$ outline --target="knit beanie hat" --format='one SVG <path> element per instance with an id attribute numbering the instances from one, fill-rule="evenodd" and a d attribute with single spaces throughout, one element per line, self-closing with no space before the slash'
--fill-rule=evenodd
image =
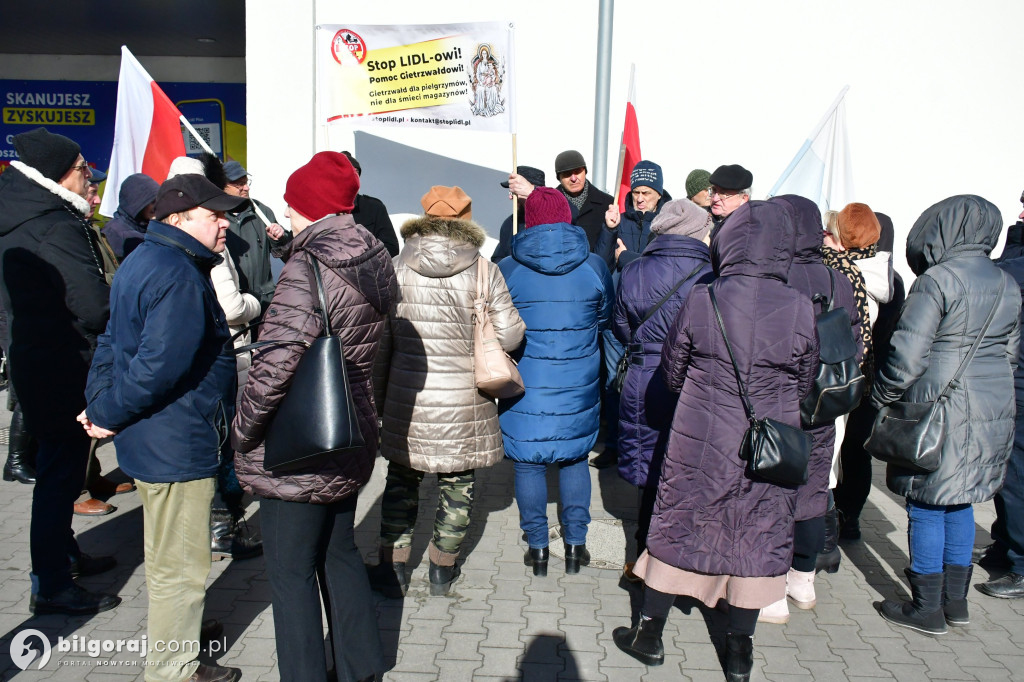
<path id="1" fill-rule="evenodd" d="M 709 188 L 710 184 L 710 173 L 703 169 L 695 169 L 688 174 L 685 183 L 685 187 L 687 199 L 691 199 L 700 192 Z"/>
<path id="2" fill-rule="evenodd" d="M 659 194 L 663 194 L 663 176 L 661 166 L 653 162 L 642 160 L 635 165 L 630 175 L 630 189 L 631 191 L 640 186 L 648 186 Z"/>
<path id="3" fill-rule="evenodd" d="M 421 204 L 426 215 L 435 217 L 471 220 L 472 216 L 471 207 L 472 203 L 471 199 L 460 187 L 434 186 L 421 198 Z"/>
<path id="4" fill-rule="evenodd" d="M 38 171 L 45 177 L 58 183 L 76 161 L 81 151 L 80 146 L 69 138 L 59 134 L 50 133 L 43 126 L 14 136 L 13 140 L 16 152 L 22 162 Z"/>
<path id="5" fill-rule="evenodd" d="M 180 175 L 189 174 L 204 175 L 204 168 L 202 162 L 197 158 L 185 156 L 174 158 L 169 167 L 167 180 Z"/>
<path id="6" fill-rule="evenodd" d="M 661 210 L 651 223 L 651 231 L 658 235 L 669 234 L 688 236 L 701 241 L 708 234 L 713 223 L 712 215 L 706 210 L 687 199 L 668 201 L 663 205 Z"/>
<path id="7" fill-rule="evenodd" d="M 324 151 L 314 155 L 309 162 L 292 173 L 286 183 L 284 199 L 288 206 L 307 219 L 313 221 L 317 221 L 327 216 L 339 213 L 349 213 L 353 211 L 355 198 L 359 188 L 359 178 L 346 156 L 338 152 Z"/>
<path id="8" fill-rule="evenodd" d="M 838 213 L 838 225 L 840 241 L 845 248 L 863 248 L 876 243 L 880 237 L 881 227 L 877 217 L 868 205 L 861 203 L 850 203 Z"/>
<path id="9" fill-rule="evenodd" d="M 572 216 L 568 201 L 562 193 L 554 188 L 538 187 L 529 196 L 525 203 L 525 229 L 538 225 L 544 225 L 562 223 L 571 223 Z"/>

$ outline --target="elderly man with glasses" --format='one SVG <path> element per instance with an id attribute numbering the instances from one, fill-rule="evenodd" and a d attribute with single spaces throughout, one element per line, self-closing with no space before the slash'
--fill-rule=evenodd
<path id="1" fill-rule="evenodd" d="M 227 249 L 235 263 L 239 278 L 240 291 L 254 296 L 260 302 L 261 314 L 266 311 L 273 296 L 275 285 L 269 257 L 291 240 L 292 234 L 278 223 L 272 211 L 266 205 L 249 197 L 253 178 L 238 161 L 229 161 L 222 166 L 228 183 L 224 189 L 227 194 L 248 199 L 237 210 L 228 212 L 229 229 L 227 237 Z M 256 206 L 270 222 L 265 222 L 257 211 Z"/>
<path id="2" fill-rule="evenodd" d="M 39 128 L 13 136 L 18 158 L 0 177 L 0 277 L 4 307 L 9 314 L 11 378 L 23 411 L 25 427 L 39 442 L 30 529 L 32 576 L 30 610 L 37 615 L 52 613 L 75 615 L 98 613 L 115 607 L 122 601 L 116 596 L 91 592 L 77 585 L 72 578 L 106 571 L 116 564 L 111 557 L 90 557 L 80 552 L 71 528 L 72 508 L 85 480 L 90 439 L 75 419 L 84 408 L 86 382 L 93 351 L 109 317 L 109 290 L 95 236 L 86 218 L 91 208 L 87 200 L 91 173 L 78 144 L 68 138 Z"/>
<path id="3" fill-rule="evenodd" d="M 752 172 L 737 164 L 719 166 L 711 175 L 709 179 L 710 185 L 709 193 L 714 224 L 712 234 L 725 222 L 726 218 L 742 205 L 750 200 L 753 177 Z"/>

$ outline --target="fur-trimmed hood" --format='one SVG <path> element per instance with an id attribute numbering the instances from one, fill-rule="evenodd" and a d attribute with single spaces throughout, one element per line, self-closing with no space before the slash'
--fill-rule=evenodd
<path id="1" fill-rule="evenodd" d="M 485 231 L 472 220 L 423 216 L 408 221 L 400 228 L 405 245 L 397 259 L 423 276 L 440 278 L 449 277 L 471 266 L 479 256 L 479 249 L 485 242 Z"/>
<path id="2" fill-rule="evenodd" d="M 83 217 L 89 213 L 89 206 L 87 200 L 46 177 L 36 169 L 20 161 L 15 160 L 11 162 L 11 166 L 48 191 L 68 203 Z"/>

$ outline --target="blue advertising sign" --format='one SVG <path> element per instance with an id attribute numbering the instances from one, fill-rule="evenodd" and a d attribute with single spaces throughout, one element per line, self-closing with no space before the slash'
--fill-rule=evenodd
<path id="1" fill-rule="evenodd" d="M 105 171 L 109 166 L 114 131 L 117 89 L 117 81 L 54 81 L 0 80 L 0 173 L 17 157 L 12 136 L 41 126 L 70 138 L 81 146 L 84 158 L 94 167 Z M 160 83 L 159 85 L 221 158 L 233 158 L 245 164 L 245 85 L 236 83 Z M 186 148 L 190 154 L 202 152 L 198 144 L 186 133 Z"/>

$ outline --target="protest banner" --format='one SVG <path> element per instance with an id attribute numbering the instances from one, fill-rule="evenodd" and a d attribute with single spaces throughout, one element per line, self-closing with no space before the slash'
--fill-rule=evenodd
<path id="1" fill-rule="evenodd" d="M 430 25 L 320 25 L 316 30 L 319 124 L 342 124 L 363 128 L 380 126 L 397 128 L 424 127 L 511 133 L 515 132 L 514 69 L 514 27 L 508 22 L 486 22 Z"/>

